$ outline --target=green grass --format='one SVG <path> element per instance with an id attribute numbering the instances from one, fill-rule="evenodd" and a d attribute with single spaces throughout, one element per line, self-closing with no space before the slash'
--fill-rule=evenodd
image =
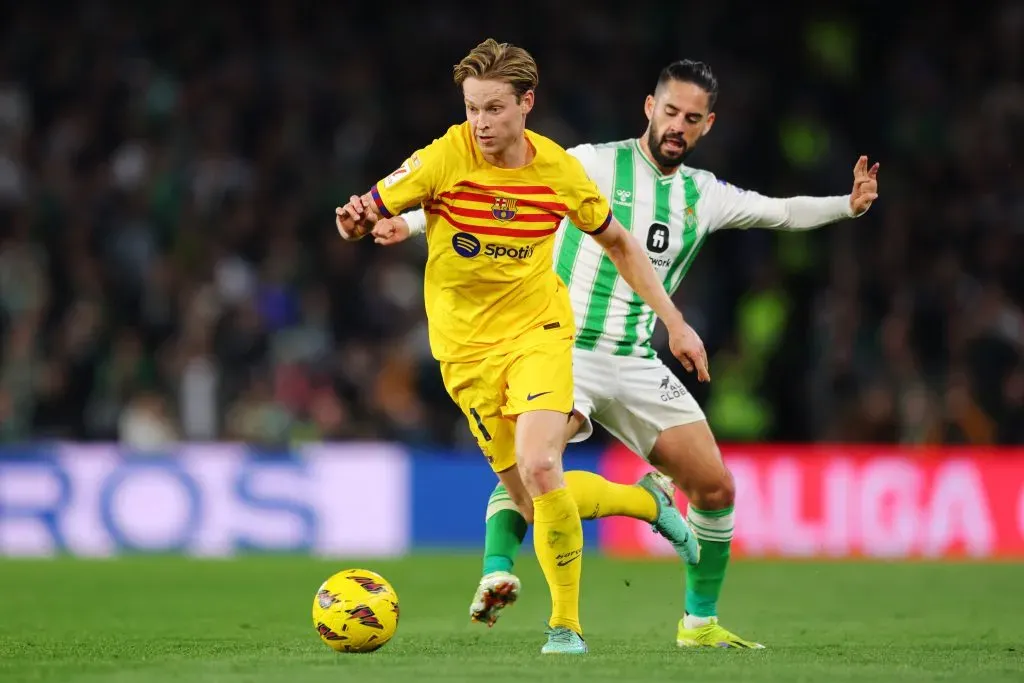
<path id="1" fill-rule="evenodd" d="M 526 589 L 521 600 L 493 630 L 468 623 L 466 612 L 479 569 L 476 557 L 425 556 L 396 561 L 325 562 L 295 558 L 254 558 L 232 561 L 192 561 L 160 557 L 109 561 L 0 561 L 0 681 L 229 682 L 462 681 L 501 683 L 507 681 L 614 682 L 641 681 L 1020 681 L 1024 679 L 1024 566 L 1006 564 L 734 563 L 722 606 L 726 625 L 769 646 L 765 651 L 680 651 L 674 646 L 675 624 L 681 608 L 681 567 L 672 563 L 624 563 L 589 557 L 585 565 L 582 615 L 592 653 L 584 658 L 544 658 L 538 654 L 548 605 L 546 590 L 533 559 L 524 556 L 519 569 Z M 315 588 L 334 570 L 361 565 L 378 571 L 395 583 L 401 601 L 402 621 L 396 638 L 382 650 L 368 655 L 336 655 L 319 642 L 311 626 L 310 609 Z"/>

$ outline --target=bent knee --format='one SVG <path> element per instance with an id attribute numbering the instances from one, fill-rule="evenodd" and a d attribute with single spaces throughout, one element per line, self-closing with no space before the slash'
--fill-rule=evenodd
<path id="1" fill-rule="evenodd" d="M 519 468 L 524 484 L 532 492 L 538 489 L 545 491 L 557 486 L 561 476 L 561 452 L 556 448 L 538 448 L 521 452 L 518 457 Z"/>
<path id="2" fill-rule="evenodd" d="M 708 511 L 721 510 L 733 506 L 735 501 L 735 482 L 729 470 L 723 467 L 721 476 L 714 478 L 702 483 L 698 489 L 694 491 L 688 497 L 695 508 Z"/>
<path id="3" fill-rule="evenodd" d="M 560 454 L 554 449 L 539 449 L 533 452 L 524 452 L 519 457 L 519 465 L 521 474 L 525 482 L 531 481 L 550 476 L 560 471 Z"/>

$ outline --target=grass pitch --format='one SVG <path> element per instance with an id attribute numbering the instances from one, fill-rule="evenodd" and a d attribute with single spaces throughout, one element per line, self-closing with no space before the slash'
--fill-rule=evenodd
<path id="1" fill-rule="evenodd" d="M 325 562 L 301 558 L 250 558 L 227 561 L 193 561 L 175 558 L 146 558 L 105 561 L 0 561 L 0 682 L 205 682 L 300 683 L 358 681 L 475 682 L 556 681 L 560 683 L 612 681 L 815 681 L 1024 681 L 1024 566 L 1007 564 L 930 564 L 734 562 L 721 606 L 724 624 L 770 648 L 763 651 L 681 651 L 674 646 L 675 626 L 682 604 L 682 569 L 672 562 L 625 563 L 590 556 L 585 560 L 582 615 L 591 654 L 582 658 L 543 657 L 539 654 L 548 607 L 546 590 L 535 561 L 525 554 L 518 569 L 525 586 L 523 596 L 494 629 L 468 624 L 467 609 L 478 575 L 479 559 L 468 556 L 419 556 L 396 561 Z M 377 570 L 394 584 L 401 600 L 402 618 L 396 638 L 382 650 L 368 655 L 337 655 L 321 644 L 311 626 L 310 609 L 315 588 L 334 570 L 355 566 Z"/>

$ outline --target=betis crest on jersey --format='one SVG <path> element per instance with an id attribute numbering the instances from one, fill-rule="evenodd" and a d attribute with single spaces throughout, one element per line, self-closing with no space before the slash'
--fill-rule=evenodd
<path id="1" fill-rule="evenodd" d="M 687 231 L 696 230 L 698 226 L 694 206 L 690 205 L 686 207 L 684 214 L 684 229 Z"/>
<path id="2" fill-rule="evenodd" d="M 512 220 L 515 216 L 517 212 L 517 202 L 516 198 L 496 197 L 491 209 L 493 217 L 497 220 L 504 222 Z"/>

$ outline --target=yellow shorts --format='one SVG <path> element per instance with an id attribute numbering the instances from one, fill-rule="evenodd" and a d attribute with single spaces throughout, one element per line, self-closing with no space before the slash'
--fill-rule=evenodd
<path id="1" fill-rule="evenodd" d="M 537 410 L 550 410 L 570 414 L 573 408 L 572 339 L 559 339 L 508 354 L 469 362 L 440 362 L 441 373 L 446 389 L 465 415 L 482 451 L 495 472 L 501 472 L 516 464 L 515 442 L 515 418 L 522 413 Z"/>

